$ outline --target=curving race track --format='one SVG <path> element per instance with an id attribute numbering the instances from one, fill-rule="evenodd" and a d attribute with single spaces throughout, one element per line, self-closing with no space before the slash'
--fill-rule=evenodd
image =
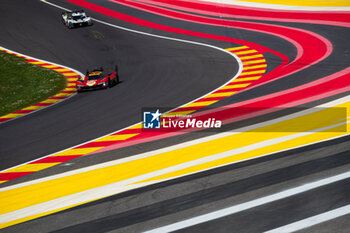
<path id="1" fill-rule="evenodd" d="M 141 108 L 145 106 L 179 106 L 203 95 L 228 81 L 237 71 L 238 67 L 233 57 L 211 48 L 141 35 L 112 28 L 98 23 L 93 27 L 70 31 L 61 25 L 57 17 L 61 10 L 50 7 L 40 2 L 31 3 L 27 2 L 20 3 L 14 3 L 10 1 L 1 3 L 7 10 L 4 16 L 8 21 L 4 22 L 1 38 L 3 46 L 25 54 L 29 53 L 35 57 L 74 67 L 83 73 L 88 67 L 104 66 L 106 70 L 112 70 L 115 63 L 120 64 L 120 73 L 124 84 L 104 92 L 100 91 L 79 95 L 57 106 L 59 109 L 47 109 L 47 114 L 27 116 L 31 119 L 20 119 L 16 122 L 10 122 L 1 126 L 1 170 L 73 146 L 135 123 L 139 121 Z M 25 46 L 21 41 L 25 40 Z"/>
<path id="2" fill-rule="evenodd" d="M 228 4 L 224 1 L 141 0 L 137 1 L 115 0 L 52 0 L 48 1 L 2 0 L 0 4 L 2 11 L 0 45 L 18 52 L 74 68 L 83 73 L 86 68 L 104 65 L 106 70 L 112 69 L 117 62 L 120 68 L 121 84 L 106 90 L 82 93 L 51 107 L 12 121 L 0 124 L 0 177 L 3 182 L 0 188 L 0 225 L 4 232 L 141 232 L 145 231 L 158 232 L 180 231 L 185 232 L 288 232 L 300 230 L 304 232 L 346 232 L 350 231 L 349 218 L 349 132 L 347 128 L 350 86 L 350 43 L 350 20 L 347 3 L 337 2 L 336 8 L 317 8 L 297 7 L 302 11 L 246 7 Z M 223 120 L 229 132 L 184 133 L 180 132 L 144 133 L 135 124 L 141 120 L 141 108 L 153 106 L 174 108 L 182 106 L 174 112 L 190 112 L 203 108 L 205 116 L 212 116 Z M 62 8 L 84 8 L 95 20 L 94 26 L 70 30 L 63 26 L 59 19 Z M 49 169 L 29 170 L 30 176 L 19 175 L 23 170 L 12 168 L 6 174 L 6 169 L 29 162 L 46 165 L 49 154 L 55 157 L 74 156 L 51 164 Z M 109 134 L 112 138 L 127 134 L 137 135 L 124 141 L 89 141 Z M 254 72 L 261 73 L 262 66 L 265 74 L 259 79 Z M 86 150 L 78 156 L 71 151 Z"/>

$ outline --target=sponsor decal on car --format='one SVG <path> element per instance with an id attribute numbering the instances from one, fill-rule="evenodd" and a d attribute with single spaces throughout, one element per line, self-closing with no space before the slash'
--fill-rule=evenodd
<path id="1" fill-rule="evenodd" d="M 92 80 L 93 81 L 88 81 L 87 84 L 88 86 L 92 86 L 96 84 L 96 81 Z"/>

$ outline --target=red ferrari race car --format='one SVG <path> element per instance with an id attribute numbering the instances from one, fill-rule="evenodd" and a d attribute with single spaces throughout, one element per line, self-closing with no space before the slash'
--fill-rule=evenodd
<path id="1" fill-rule="evenodd" d="M 76 88 L 78 92 L 80 92 L 84 90 L 103 89 L 108 88 L 106 87 L 111 87 L 119 83 L 119 79 L 118 70 L 117 65 L 114 73 L 108 74 L 104 74 L 103 72 L 103 68 L 95 69 L 92 71 L 87 71 L 85 77 L 81 78 L 76 81 Z"/>

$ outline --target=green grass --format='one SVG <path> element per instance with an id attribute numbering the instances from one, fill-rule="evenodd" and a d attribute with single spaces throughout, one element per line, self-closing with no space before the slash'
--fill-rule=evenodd
<path id="1" fill-rule="evenodd" d="M 0 51 L 0 116 L 16 111 L 44 100 L 54 95 L 66 87 L 66 78 L 61 74 L 52 70 L 51 70 L 31 64 L 25 62 L 25 59 Z"/>

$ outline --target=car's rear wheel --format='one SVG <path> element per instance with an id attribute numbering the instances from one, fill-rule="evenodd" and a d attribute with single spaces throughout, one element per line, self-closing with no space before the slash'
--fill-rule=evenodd
<path id="1" fill-rule="evenodd" d="M 115 68 L 115 74 L 116 76 L 115 79 L 117 85 L 120 81 L 119 78 L 119 73 L 118 66 L 116 63 Z"/>

